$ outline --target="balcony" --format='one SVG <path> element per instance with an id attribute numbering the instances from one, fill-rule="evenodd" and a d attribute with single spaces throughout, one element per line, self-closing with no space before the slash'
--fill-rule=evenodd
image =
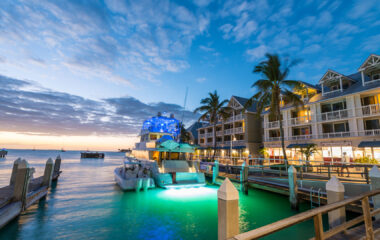
<path id="1" fill-rule="evenodd" d="M 345 109 L 341 110 L 329 112 L 327 112 L 320 114 L 319 115 L 319 120 L 321 121 L 325 121 L 338 120 L 345 119 L 349 117 L 352 117 L 352 109 Z"/>
<path id="2" fill-rule="evenodd" d="M 332 138 L 336 138 L 349 137 L 356 136 L 358 135 L 354 132 L 332 132 L 330 133 L 322 133 L 322 135 L 319 135 L 319 138 L 328 138 L 326 139 Z"/>
<path id="3" fill-rule="evenodd" d="M 213 133 L 214 132 L 209 132 L 205 134 L 207 138 L 215 136 L 213 134 Z"/>
<path id="4" fill-rule="evenodd" d="M 280 124 L 279 121 L 274 121 L 270 122 L 267 122 L 267 128 L 278 128 Z M 284 121 L 281 122 L 284 124 Z"/>
<path id="5" fill-rule="evenodd" d="M 201 134 L 199 134 L 199 138 L 204 138 L 205 137 L 205 133 Z"/>
<path id="6" fill-rule="evenodd" d="M 310 135 L 310 134 L 308 135 L 297 135 L 289 137 L 289 140 L 303 140 L 316 138 L 316 136 L 314 135 Z"/>
<path id="7" fill-rule="evenodd" d="M 244 140 L 235 140 L 237 141 L 232 141 L 232 146 L 238 146 L 245 145 L 246 141 Z M 225 141 L 224 144 L 224 146 L 231 146 L 231 141 Z"/>
<path id="8" fill-rule="evenodd" d="M 380 136 L 380 129 L 374 129 L 370 130 L 365 130 L 364 132 L 360 132 L 359 135 L 362 136 Z"/>
<path id="9" fill-rule="evenodd" d="M 292 126 L 297 125 L 308 124 L 312 122 L 312 118 L 309 114 L 309 116 L 305 116 L 293 118 L 290 119 L 290 125 Z"/>
<path id="10" fill-rule="evenodd" d="M 217 131 L 216 134 L 216 136 L 222 136 L 223 135 L 223 131 Z"/>
<path id="11" fill-rule="evenodd" d="M 232 129 L 228 129 L 224 130 L 224 134 L 227 135 L 231 135 L 233 133 L 233 129 L 231 128 Z"/>
<path id="12" fill-rule="evenodd" d="M 235 134 L 244 133 L 244 128 L 242 127 L 237 127 L 239 128 L 235 128 L 234 132 Z"/>
<path id="13" fill-rule="evenodd" d="M 229 122 L 238 121 L 243 119 L 243 117 L 244 119 L 243 114 L 240 114 L 236 115 L 232 117 L 228 118 L 226 122 L 228 123 Z"/>
<path id="14" fill-rule="evenodd" d="M 359 108 L 355 109 L 357 110 L 357 113 L 360 117 L 360 115 L 365 116 L 373 116 L 380 115 L 380 105 L 376 104 L 372 104 L 374 105 L 369 105 L 363 106 Z"/>

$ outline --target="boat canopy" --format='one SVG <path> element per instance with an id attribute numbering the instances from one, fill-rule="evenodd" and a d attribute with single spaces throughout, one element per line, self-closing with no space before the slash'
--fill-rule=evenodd
<path id="1" fill-rule="evenodd" d="M 169 140 L 162 142 L 156 149 L 157 151 L 164 152 L 180 152 L 193 153 L 195 148 L 196 147 L 189 145 L 191 144 L 183 143 L 178 143 L 173 140 Z"/>

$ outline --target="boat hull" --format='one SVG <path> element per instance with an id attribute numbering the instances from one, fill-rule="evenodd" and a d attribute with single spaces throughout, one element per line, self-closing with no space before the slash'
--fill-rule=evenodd
<path id="1" fill-rule="evenodd" d="M 142 189 L 146 189 L 155 188 L 155 184 L 153 178 L 136 178 L 126 179 L 121 176 L 121 169 L 117 167 L 114 171 L 114 175 L 115 181 L 119 186 L 122 190 L 129 191 L 134 190 L 138 191 Z"/>

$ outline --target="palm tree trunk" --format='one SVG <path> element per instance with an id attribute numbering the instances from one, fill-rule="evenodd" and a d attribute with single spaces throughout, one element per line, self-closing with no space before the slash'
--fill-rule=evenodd
<path id="1" fill-rule="evenodd" d="M 214 137 L 213 135 L 214 139 L 213 137 L 214 140 L 214 146 L 213 159 L 215 162 L 216 147 L 216 123 L 214 123 L 213 132 Z"/>
<path id="2" fill-rule="evenodd" d="M 277 107 L 277 114 L 279 117 L 279 123 L 280 131 L 281 143 L 284 159 L 286 165 L 288 165 L 286 152 L 285 148 L 284 137 L 284 131 L 282 123 L 280 108 L 281 107 Z"/>

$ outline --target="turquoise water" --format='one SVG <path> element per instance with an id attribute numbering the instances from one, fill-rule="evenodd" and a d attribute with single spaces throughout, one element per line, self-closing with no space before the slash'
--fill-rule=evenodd
<path id="1" fill-rule="evenodd" d="M 0 239 L 109 239 L 113 240 L 122 239 L 217 239 L 217 188 L 212 186 L 193 189 L 168 190 L 158 189 L 138 193 L 132 192 L 122 192 L 114 182 L 113 177 L 113 169 L 120 165 L 124 153 L 106 153 L 105 160 L 80 160 L 80 152 L 37 151 L 23 150 L 10 150 L 6 159 L 0 159 L 0 188 L 8 184 L 13 162 L 18 156 L 27 159 L 30 165 L 36 168 L 35 177 L 43 174 L 44 165 L 48 157 L 54 157 L 60 153 L 62 157 L 62 174 L 57 183 L 53 185 L 47 198 L 32 206 L 19 217 L 0 231 Z M 297 213 L 290 210 L 288 198 L 283 196 L 257 190 L 250 190 L 248 196 L 240 194 L 240 221 L 241 231 L 247 231 Z M 314 235 L 312 222 L 308 221 L 273 235 L 266 239 L 306 239 Z M 308 204 L 303 204 L 300 209 L 307 210 Z"/>

